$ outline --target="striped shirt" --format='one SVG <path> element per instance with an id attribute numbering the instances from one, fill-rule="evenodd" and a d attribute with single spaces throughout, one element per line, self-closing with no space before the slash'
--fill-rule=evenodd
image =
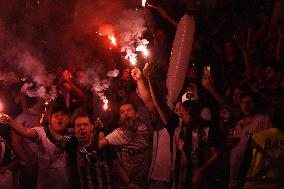
<path id="1" fill-rule="evenodd" d="M 73 141 L 73 145 L 76 144 L 71 148 L 76 149 L 76 160 L 77 170 L 79 175 L 80 181 L 80 189 L 111 189 L 112 187 L 110 171 L 111 164 L 116 157 L 115 151 L 109 146 L 107 146 L 99 150 L 96 145 L 92 144 L 89 146 L 81 146 L 76 142 Z M 98 140 L 98 131 L 94 136 L 94 141 Z"/>

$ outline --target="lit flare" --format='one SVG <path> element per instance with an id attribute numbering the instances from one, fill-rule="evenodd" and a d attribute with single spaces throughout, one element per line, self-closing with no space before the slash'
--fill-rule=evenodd
<path id="1" fill-rule="evenodd" d="M 114 35 L 109 35 L 108 37 L 110 40 L 112 45 L 117 46 L 117 41 Z"/>
<path id="2" fill-rule="evenodd" d="M 142 51 L 144 55 L 144 56 L 148 56 L 149 54 L 149 52 L 146 46 L 142 45 L 141 45 L 137 47 L 136 50 L 137 51 Z"/>
<path id="3" fill-rule="evenodd" d="M 108 109 L 108 101 L 105 97 L 105 99 L 103 99 L 103 104 L 104 102 L 103 109 L 106 110 Z"/>
<path id="4" fill-rule="evenodd" d="M 132 66 L 133 64 L 133 66 L 136 65 L 137 61 L 137 59 L 135 58 L 130 58 L 130 60 L 129 60 Z"/>
<path id="5" fill-rule="evenodd" d="M 145 7 L 146 5 L 147 0 L 142 0 L 142 6 Z"/>

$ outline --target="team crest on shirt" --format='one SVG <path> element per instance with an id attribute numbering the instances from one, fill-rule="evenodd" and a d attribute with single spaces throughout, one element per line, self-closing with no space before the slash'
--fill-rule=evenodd
<path id="1" fill-rule="evenodd" d="M 138 131 L 142 132 L 147 131 L 147 127 L 143 124 L 139 124 L 138 129 Z"/>

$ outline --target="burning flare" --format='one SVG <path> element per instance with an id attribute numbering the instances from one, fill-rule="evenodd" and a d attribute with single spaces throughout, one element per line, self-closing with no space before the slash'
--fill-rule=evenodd
<path id="1" fill-rule="evenodd" d="M 142 0 L 142 6 L 145 7 L 146 5 L 147 0 Z"/>
<path id="2" fill-rule="evenodd" d="M 117 41 L 114 35 L 109 35 L 108 37 L 110 40 L 112 45 L 117 46 Z"/>
<path id="3" fill-rule="evenodd" d="M 129 50 L 126 50 L 126 54 L 127 53 L 125 57 L 125 59 L 128 59 L 131 65 L 134 65 L 132 66 L 136 65 L 137 61 L 137 54 L 133 53 L 131 49 L 127 49 Z"/>
<path id="4" fill-rule="evenodd" d="M 103 108 L 105 110 L 109 109 L 108 108 L 108 101 L 105 97 L 103 100 L 104 103 Z"/>
<path id="5" fill-rule="evenodd" d="M 136 51 L 142 51 L 144 55 L 144 56 L 148 56 L 149 55 L 149 51 L 148 51 L 146 46 L 142 45 L 139 45 L 136 49 Z"/>
<path id="6" fill-rule="evenodd" d="M 130 57 L 129 60 L 132 66 L 133 64 L 133 66 L 136 65 L 137 61 L 136 57 Z"/>

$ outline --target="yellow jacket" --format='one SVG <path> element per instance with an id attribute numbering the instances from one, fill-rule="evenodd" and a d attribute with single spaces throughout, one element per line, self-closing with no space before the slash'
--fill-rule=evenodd
<path id="1" fill-rule="evenodd" d="M 244 186 L 245 189 L 267 189 L 284 188 L 282 185 L 284 177 L 284 132 L 282 132 L 276 128 L 270 128 L 272 129 L 265 130 L 254 134 L 252 137 L 253 156 L 250 168 L 247 174 L 247 177 Z M 282 184 L 279 183 L 282 182 Z"/>

